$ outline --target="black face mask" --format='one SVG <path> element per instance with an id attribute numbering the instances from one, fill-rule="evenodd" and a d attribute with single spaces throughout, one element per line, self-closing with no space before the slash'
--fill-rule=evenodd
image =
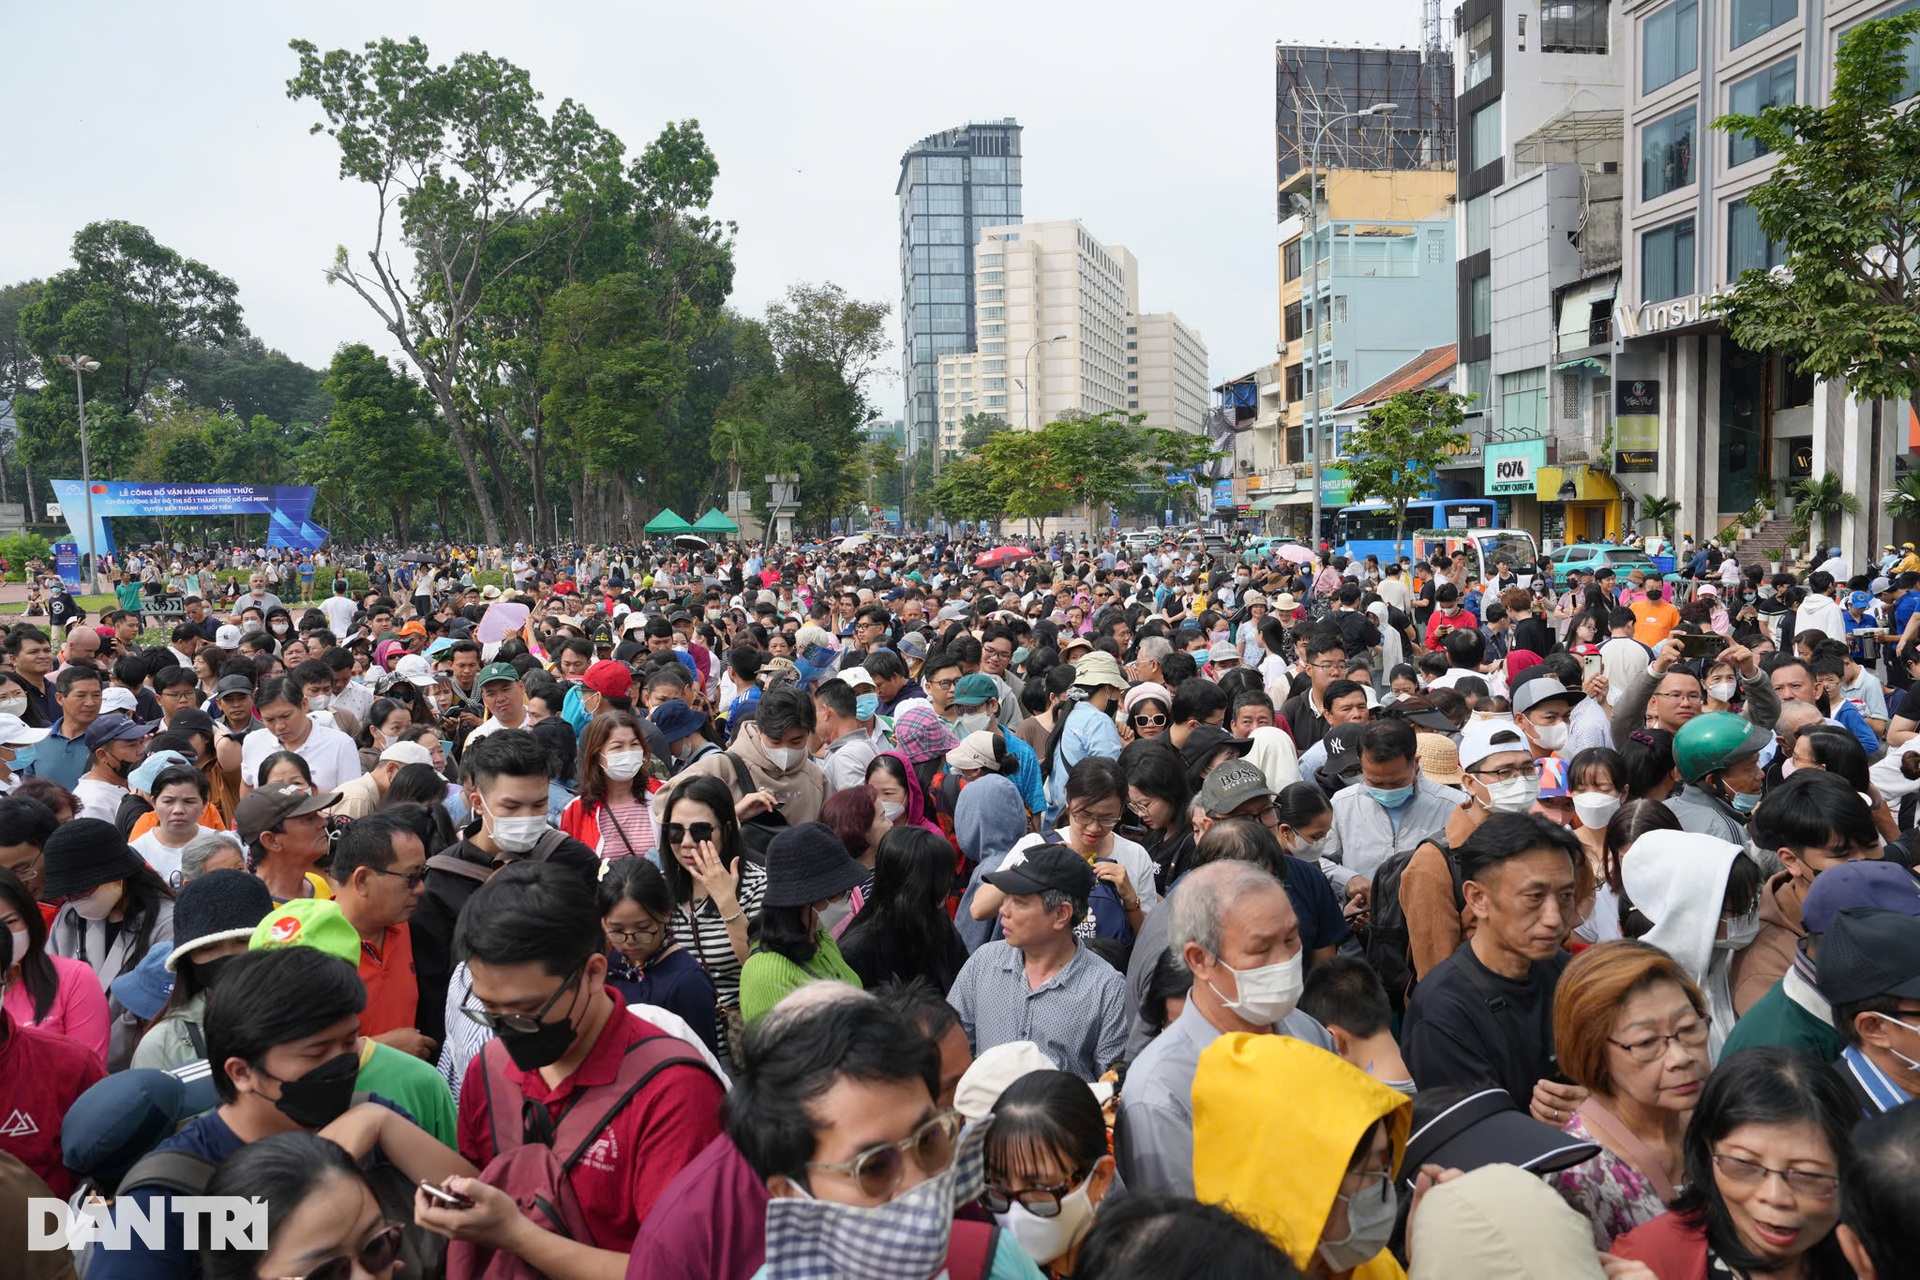
<path id="1" fill-rule="evenodd" d="M 538 1030 L 526 1032 L 502 1026 L 495 1033 L 517 1068 L 523 1071 L 533 1071 L 552 1065 L 565 1055 L 577 1037 L 577 1032 L 571 1022 L 573 1001 L 569 1001 L 568 1011 L 555 1021 L 540 1021 Z"/>
<path id="2" fill-rule="evenodd" d="M 210 991 L 218 981 L 221 974 L 230 963 L 244 953 L 233 953 L 202 961 L 198 960 L 191 961 L 196 977 L 203 989 Z"/>
<path id="3" fill-rule="evenodd" d="M 280 1097 L 274 1101 L 276 1108 L 303 1129 L 318 1130 L 342 1115 L 350 1107 L 359 1068 L 358 1054 L 347 1052 L 328 1060 L 298 1079 L 280 1081 Z"/>

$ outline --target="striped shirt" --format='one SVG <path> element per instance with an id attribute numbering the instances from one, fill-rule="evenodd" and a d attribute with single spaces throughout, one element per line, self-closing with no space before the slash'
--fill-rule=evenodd
<path id="1" fill-rule="evenodd" d="M 655 849 L 655 830 L 650 808 L 645 802 L 630 800 L 622 803 L 602 805 L 598 816 L 602 827 L 601 851 L 604 856 L 643 856 Z"/>
<path id="2" fill-rule="evenodd" d="M 691 903 L 678 906 L 669 920 L 671 936 L 698 959 L 714 983 L 719 1005 L 738 1008 L 741 962 L 734 952 L 727 925 L 711 899 L 705 899 L 696 911 Z M 743 861 L 738 889 L 738 907 L 750 920 L 757 915 L 766 887 L 766 874 L 763 868 Z"/>
<path id="3" fill-rule="evenodd" d="M 1002 939 L 983 944 L 968 960 L 948 994 L 948 1001 L 959 1013 L 975 1056 L 999 1044 L 1024 1040 L 1035 1043 L 1059 1068 L 1091 1082 L 1123 1056 L 1131 1021 L 1124 976 L 1081 944 L 1067 965 L 1036 989 L 1027 981 L 1023 953 Z"/>

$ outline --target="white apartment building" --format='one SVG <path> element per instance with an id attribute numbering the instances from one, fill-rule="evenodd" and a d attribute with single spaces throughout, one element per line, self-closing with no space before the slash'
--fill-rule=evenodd
<path id="1" fill-rule="evenodd" d="M 1634 392 L 1633 414 L 1616 422 L 1616 447 L 1648 454 L 1641 492 L 1668 495 L 1682 503 L 1679 527 L 1705 539 L 1755 503 L 1774 504 L 1792 480 L 1833 472 L 1861 502 L 1860 513 L 1843 517 L 1835 542 L 1857 567 L 1892 536 L 1879 495 L 1893 484 L 1895 455 L 1909 452 L 1907 405 L 1853 400 L 1844 387 L 1801 376 L 1779 352 L 1742 350 L 1706 305 L 1745 269 L 1777 266 L 1781 253 L 1760 231 L 1746 197 L 1770 175 L 1776 160 L 1751 141 L 1712 129 L 1709 122 L 1727 112 L 1753 113 L 1769 103 L 1829 101 L 1838 41 L 1861 21 L 1911 8 L 1910 0 L 1626 0 L 1625 68 L 1628 171 L 1624 201 L 1621 285 L 1614 313 L 1616 390 Z M 1906 94 L 1920 93 L 1920 48 L 1910 50 Z"/>
<path id="2" fill-rule="evenodd" d="M 1125 326 L 1126 411 L 1143 415 L 1147 427 L 1198 432 L 1208 409 L 1208 359 L 1206 346 L 1200 335 L 1186 326 L 1173 312 L 1129 315 Z"/>
<path id="3" fill-rule="evenodd" d="M 978 352 L 939 356 L 937 361 L 939 450 L 942 457 L 960 454 L 964 419 L 973 414 L 987 412 L 982 407 Z"/>

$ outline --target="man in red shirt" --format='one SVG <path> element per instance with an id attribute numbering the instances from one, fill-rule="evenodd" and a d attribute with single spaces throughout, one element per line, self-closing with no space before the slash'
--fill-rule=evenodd
<path id="1" fill-rule="evenodd" d="M 349 825 L 336 842 L 331 872 L 338 883 L 335 900 L 360 937 L 358 972 L 368 991 L 368 1002 L 361 1016 L 362 1034 L 430 1061 L 438 1046 L 415 1028 L 418 991 L 408 921 L 424 891 L 427 858 L 421 838 L 391 811 L 362 817 Z"/>
<path id="2" fill-rule="evenodd" d="M 560 863 L 512 862 L 474 892 L 460 915 L 452 951 L 468 965 L 471 984 L 461 1009 L 496 1033 L 470 1065 L 460 1094 L 459 1148 L 484 1170 L 479 1179 L 451 1179 L 447 1189 L 476 1201 L 471 1209 L 439 1208 L 423 1197 L 415 1202 L 421 1225 L 454 1238 L 456 1254 L 469 1243 L 510 1253 L 555 1279 L 621 1274 L 641 1223 L 666 1185 L 719 1134 L 723 1088 L 696 1050 L 630 1013 L 606 985 L 607 959 L 593 879 L 584 869 Z M 566 1172 L 549 1197 L 562 1219 L 574 1208 L 587 1229 L 584 1241 L 546 1230 L 520 1212 L 509 1195 L 488 1183 L 519 1147 L 547 1145 Z M 524 1173 L 514 1174 L 516 1192 L 528 1193 Z"/>
<path id="3" fill-rule="evenodd" d="M 98 1052 L 66 1036 L 20 1025 L 0 1005 L 0 1151 L 16 1157 L 44 1181 L 58 1197 L 66 1198 L 74 1189 L 74 1179 L 63 1163 L 59 1134 L 67 1112 L 77 1098 L 106 1074 Z M 0 932 L 0 975 L 6 974 L 13 963 L 13 935 Z M 0 994 L 4 994 L 5 978 L 0 977 Z"/>

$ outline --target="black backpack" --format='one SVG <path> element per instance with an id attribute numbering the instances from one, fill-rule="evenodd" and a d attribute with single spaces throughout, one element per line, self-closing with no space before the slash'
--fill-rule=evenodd
<path id="1" fill-rule="evenodd" d="M 785 817 L 776 810 L 770 810 L 739 823 L 745 858 L 748 862 L 765 868 L 767 859 L 767 849 L 774 837 L 789 826 Z M 742 796 L 761 790 L 744 761 L 734 752 L 728 751 L 723 753 L 733 768 L 738 796 Z"/>
<path id="2" fill-rule="evenodd" d="M 1421 848 L 1431 845 L 1442 854 L 1452 875 L 1455 912 L 1464 910 L 1463 874 L 1445 838 L 1437 837 L 1422 842 L 1413 851 L 1392 853 L 1374 872 L 1370 898 L 1370 925 L 1365 945 L 1366 958 L 1382 981 L 1396 1014 L 1403 1011 L 1417 979 L 1413 969 L 1409 929 L 1400 894 L 1400 882 L 1405 869 Z"/>

